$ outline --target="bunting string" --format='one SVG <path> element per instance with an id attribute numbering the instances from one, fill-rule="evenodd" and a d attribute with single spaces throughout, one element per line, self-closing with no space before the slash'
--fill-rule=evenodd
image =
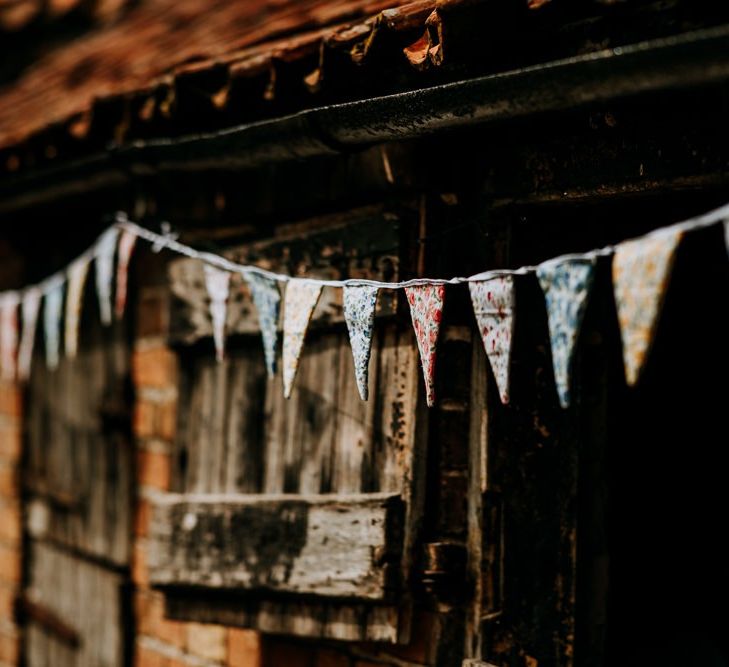
<path id="1" fill-rule="evenodd" d="M 293 276 L 237 263 L 214 253 L 197 250 L 180 242 L 168 223 L 164 223 L 159 234 L 130 220 L 122 211 L 93 245 L 62 270 L 25 289 L 0 292 L 0 356 L 2 376 L 28 378 L 37 317 L 42 300 L 47 365 L 57 367 L 62 332 L 66 356 L 73 357 L 76 352 L 82 295 L 88 267 L 94 261 L 101 320 L 106 326 L 111 322 L 112 284 L 115 280 L 114 316 L 121 318 L 126 303 L 128 266 L 137 238 L 149 242 L 156 253 L 164 249 L 204 263 L 217 360 L 224 360 L 224 338 L 230 274 L 240 274 L 249 285 L 260 322 L 268 375 L 274 375 L 278 337 L 279 303 L 283 301 L 283 368 L 285 396 L 290 397 L 308 325 L 324 287 L 343 288 L 344 313 L 352 348 L 358 391 L 365 401 L 375 306 L 379 289 L 405 289 L 419 350 L 428 405 L 434 404 L 436 351 L 446 286 L 468 284 L 475 318 L 502 402 L 509 403 L 509 371 L 515 314 L 514 277 L 535 273 L 545 296 L 556 384 L 560 403 L 566 408 L 570 403 L 570 380 L 572 360 L 592 282 L 593 269 L 599 257 L 613 258 L 613 285 L 618 311 L 627 384 L 635 384 L 643 365 L 655 330 L 675 252 L 685 233 L 720 223 L 725 226 L 727 246 L 729 251 L 729 204 L 705 214 L 622 242 L 586 252 L 561 255 L 534 266 L 484 271 L 467 277 L 421 278 L 392 282 L 356 278 L 333 280 Z M 21 315 L 22 337 L 18 346 L 18 309 Z"/>

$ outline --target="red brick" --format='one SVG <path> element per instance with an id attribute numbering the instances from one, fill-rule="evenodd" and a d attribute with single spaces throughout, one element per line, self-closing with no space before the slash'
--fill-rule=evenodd
<path id="1" fill-rule="evenodd" d="M 181 649 L 185 648 L 186 640 L 186 624 L 182 622 L 169 620 L 164 617 L 164 599 L 162 594 L 156 591 L 142 590 L 135 593 L 135 614 L 139 634 L 153 637 Z"/>
<path id="2" fill-rule="evenodd" d="M 317 651 L 315 663 L 316 667 L 351 667 L 351 658 L 344 653 L 328 649 L 321 649 Z"/>
<path id="3" fill-rule="evenodd" d="M 258 632 L 251 630 L 245 630 L 234 628 L 229 628 L 228 636 L 227 667 L 261 667 L 262 663 L 261 646 L 261 638 Z"/>
<path id="4" fill-rule="evenodd" d="M 164 453 L 141 450 L 137 452 L 137 478 L 139 484 L 161 490 L 169 490 L 171 470 L 171 459 L 169 455 Z"/>
<path id="5" fill-rule="evenodd" d="M 6 462 L 0 461 L 0 498 L 13 499 L 17 497 L 18 493 L 16 470 L 14 466 Z"/>
<path id="6" fill-rule="evenodd" d="M 143 537 L 147 536 L 149 528 L 151 516 L 151 506 L 148 500 L 139 497 L 135 508 L 134 521 L 134 533 L 136 536 Z"/>
<path id="7" fill-rule="evenodd" d="M 0 539 L 8 543 L 15 544 L 19 543 L 21 536 L 21 516 L 19 503 L 9 500 L 0 500 Z"/>
<path id="8" fill-rule="evenodd" d="M 21 417 L 22 405 L 22 396 L 19 386 L 5 381 L 0 381 L 0 415 L 16 418 Z"/>
<path id="9" fill-rule="evenodd" d="M 3 628 L 0 632 L 0 662 L 10 665 L 14 665 L 18 664 L 19 652 L 19 637 L 17 632 L 13 629 Z"/>
<path id="10" fill-rule="evenodd" d="M 16 420 L 10 420 L 6 421 L 4 418 L 0 417 L 0 446 L 0 458 L 9 462 L 17 462 L 20 457 L 22 440 L 20 426 Z"/>
<path id="11" fill-rule="evenodd" d="M 194 623 L 187 623 L 187 651 L 196 656 L 210 660 L 217 661 L 225 661 L 227 653 L 227 635 L 226 630 L 223 626 Z"/>
<path id="12" fill-rule="evenodd" d="M 169 441 L 174 438 L 176 429 L 176 405 L 174 401 L 159 402 L 141 399 L 135 403 L 133 426 L 135 435 L 140 438 L 158 438 Z"/>
<path id="13" fill-rule="evenodd" d="M 147 647 L 137 644 L 135 648 L 135 658 L 134 663 L 135 667 L 168 667 L 168 661 L 167 657 Z"/>
<path id="14" fill-rule="evenodd" d="M 19 549 L 4 544 L 0 544 L 0 581 L 7 585 L 17 584 L 20 580 L 21 566 L 21 559 Z"/>
<path id="15" fill-rule="evenodd" d="M 149 573 L 147 559 L 147 552 L 146 545 L 138 540 L 134 545 L 132 557 L 132 579 L 138 586 L 148 586 L 149 582 Z"/>
<path id="16" fill-rule="evenodd" d="M 15 612 L 15 601 L 17 592 L 15 586 L 8 586 L 0 582 L 0 619 L 10 621 L 14 620 Z"/>
<path id="17" fill-rule="evenodd" d="M 138 387 L 161 388 L 173 387 L 176 385 L 177 371 L 176 365 L 177 361 L 174 353 L 168 348 L 160 345 L 146 349 L 135 350 L 132 357 L 132 371 L 134 384 Z"/>

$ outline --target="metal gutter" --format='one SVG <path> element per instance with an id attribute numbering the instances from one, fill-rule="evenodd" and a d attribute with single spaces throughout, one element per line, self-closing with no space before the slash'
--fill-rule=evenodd
<path id="1" fill-rule="evenodd" d="M 161 171 L 245 168 L 268 162 L 303 159 L 355 150 L 375 143 L 417 138 L 449 129 L 574 108 L 591 103 L 662 90 L 688 88 L 729 80 L 729 24 L 481 77 L 397 94 L 305 110 L 291 115 L 234 127 L 223 131 L 177 138 L 134 142 L 85 159 L 0 181 L 0 213 L 51 200 L 69 191 L 85 191 L 131 179 L 136 175 Z"/>

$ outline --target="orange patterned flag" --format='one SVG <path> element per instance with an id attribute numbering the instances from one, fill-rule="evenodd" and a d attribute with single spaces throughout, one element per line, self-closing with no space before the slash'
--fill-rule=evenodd
<path id="1" fill-rule="evenodd" d="M 658 318 L 664 299 L 677 249 L 683 235 L 683 230 L 669 229 L 642 238 L 622 243 L 617 247 L 613 262 L 613 285 L 621 333 L 626 380 L 629 385 L 635 385 L 643 368 L 655 334 Z"/>
<path id="2" fill-rule="evenodd" d="M 306 331 L 322 290 L 322 285 L 308 282 L 304 280 L 293 279 L 288 282 L 286 288 L 284 306 L 283 345 L 283 373 L 284 395 L 288 399 L 291 395 L 294 381 L 297 371 Z"/>

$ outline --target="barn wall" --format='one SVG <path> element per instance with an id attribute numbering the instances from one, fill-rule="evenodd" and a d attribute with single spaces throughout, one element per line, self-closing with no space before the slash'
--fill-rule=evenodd
<path id="1" fill-rule="evenodd" d="M 422 613 L 415 618 L 412 643 L 407 646 L 385 648 L 381 645 L 305 642 L 277 636 L 263 636 L 256 631 L 216 625 L 169 620 L 165 618 L 164 594 L 150 588 L 148 565 L 148 543 L 152 502 L 156 494 L 171 489 L 173 443 L 175 436 L 179 368 L 177 354 L 168 346 L 169 300 L 165 267 L 161 257 L 143 250 L 137 255 L 135 270 L 138 282 L 132 364 L 135 404 L 133 410 L 133 427 L 135 437 L 138 493 L 133 525 L 134 539 L 132 573 L 134 587 L 134 613 L 135 629 L 134 664 L 140 667 L 278 667 L 368 667 L 376 665 L 434 665 L 433 648 L 437 634 L 435 617 Z"/>

